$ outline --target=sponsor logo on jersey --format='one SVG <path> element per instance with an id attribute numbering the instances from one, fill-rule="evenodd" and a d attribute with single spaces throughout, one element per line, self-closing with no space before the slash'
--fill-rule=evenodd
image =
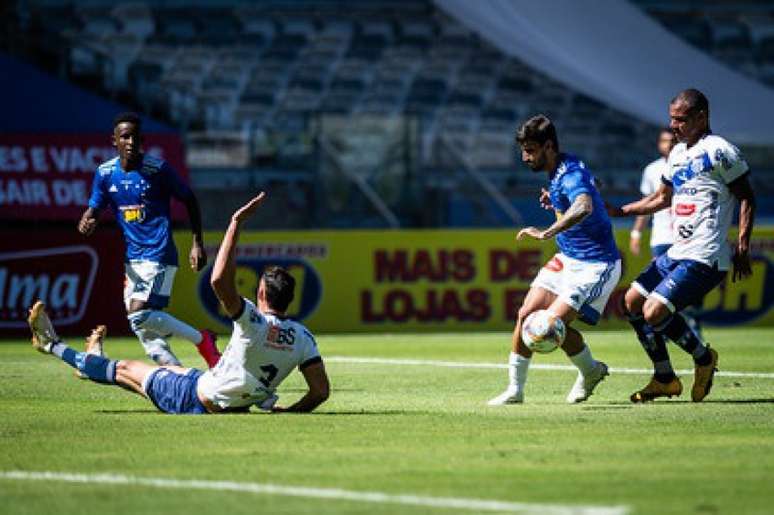
<path id="1" fill-rule="evenodd" d="M 696 204 L 679 203 L 675 205 L 674 210 L 675 215 L 680 216 L 689 216 L 694 214 L 696 210 Z"/>
<path id="2" fill-rule="evenodd" d="M 38 298 L 46 303 L 48 313 L 54 323 L 60 325 L 67 325 L 79 322 L 83 317 L 89 301 L 99 262 L 98 254 L 89 246 L 67 246 L 54 248 L 5 253 L 0 254 L 0 328 L 26 327 L 27 310 Z"/>
<path id="3" fill-rule="evenodd" d="M 126 223 L 140 223 L 144 221 L 145 217 L 145 205 L 128 205 L 126 206 L 120 206 L 121 215 L 123 219 Z"/>
<path id="4" fill-rule="evenodd" d="M 271 266 L 281 266 L 287 269 L 296 280 L 296 286 L 294 299 L 288 309 L 288 316 L 297 320 L 302 321 L 311 315 L 319 304 L 322 294 L 322 283 L 316 270 L 304 260 L 291 258 L 269 259 L 254 257 L 237 258 L 236 282 L 239 294 L 255 303 L 257 289 L 261 275 L 265 269 Z M 202 304 L 210 315 L 224 323 L 230 325 L 230 319 L 222 310 L 218 301 L 210 285 L 212 267 L 210 266 L 199 277 L 198 291 Z"/>

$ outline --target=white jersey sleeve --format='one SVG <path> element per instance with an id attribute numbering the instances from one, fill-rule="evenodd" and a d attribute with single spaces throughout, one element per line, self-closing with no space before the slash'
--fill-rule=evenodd
<path id="1" fill-rule="evenodd" d="M 729 142 L 721 138 L 716 138 L 714 151 L 710 157 L 713 168 L 717 170 L 720 178 L 726 185 L 730 184 L 742 176 L 749 171 L 749 167 L 738 148 Z"/>
<path id="2" fill-rule="evenodd" d="M 320 355 L 315 338 L 309 331 L 304 328 L 302 332 L 304 341 L 301 353 L 301 361 L 298 368 L 302 370 L 308 366 L 322 361 L 321 355 Z"/>

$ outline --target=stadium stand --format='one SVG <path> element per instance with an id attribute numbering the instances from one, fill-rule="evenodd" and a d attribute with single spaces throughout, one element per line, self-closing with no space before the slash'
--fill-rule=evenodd
<path id="1" fill-rule="evenodd" d="M 341 0 L 278 0 L 264 2 L 201 2 L 199 7 L 172 8 L 173 2 L 136 2 L 85 7 L 59 2 L 30 2 L 19 8 L 18 19 L 29 43 L 58 58 L 57 62 L 75 81 L 137 106 L 187 132 L 188 164 L 192 169 L 229 171 L 229 184 L 252 185 L 258 175 L 280 181 L 287 172 L 310 188 L 319 161 L 319 117 L 335 115 L 405 117 L 418 121 L 416 168 L 421 170 L 421 188 L 439 189 L 448 197 L 445 212 L 473 213 L 455 222 L 450 215 L 424 223 L 453 225 L 503 223 L 502 214 L 476 215 L 475 201 L 455 195 L 439 175 L 463 167 L 479 170 L 517 205 L 519 196 L 535 192 L 534 182 L 507 174 L 516 161 L 512 134 L 519 120 L 540 111 L 555 119 L 564 149 L 578 152 L 595 170 L 611 194 L 637 194 L 640 168 L 652 159 L 655 128 L 562 85 L 497 50 L 427 1 L 378 0 L 367 2 L 345 2 Z M 699 9 L 690 1 L 637 0 L 637 4 L 683 38 L 769 85 L 774 82 L 774 20 L 764 2 L 713 2 Z M 218 183 L 225 175 L 192 174 L 206 184 Z M 541 215 L 527 207 L 522 213 L 529 220 Z M 419 215 L 408 214 L 401 222 L 413 224 Z M 364 216 L 364 225 L 380 222 Z"/>

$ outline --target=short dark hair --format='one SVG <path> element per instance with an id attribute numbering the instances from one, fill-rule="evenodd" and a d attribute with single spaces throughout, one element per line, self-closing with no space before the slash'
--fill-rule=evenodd
<path id="1" fill-rule="evenodd" d="M 552 141 L 557 152 L 559 149 L 558 139 L 555 126 L 548 117 L 542 114 L 538 114 L 525 121 L 519 128 L 516 135 L 516 141 L 520 144 L 527 142 L 535 142 L 542 145 L 547 141 Z"/>
<path id="2" fill-rule="evenodd" d="M 708 100 L 702 92 L 694 88 L 690 88 L 680 92 L 671 100 L 670 104 L 674 104 L 679 102 L 687 104 L 690 114 L 694 114 L 700 111 L 704 111 L 709 117 L 709 105 Z"/>
<path id="3" fill-rule="evenodd" d="M 114 130 L 119 124 L 124 123 L 131 123 L 137 126 L 138 129 L 140 129 L 142 125 L 141 117 L 137 113 L 133 112 L 122 112 L 115 116 L 113 123 Z"/>
<path id="4" fill-rule="evenodd" d="M 262 277 L 264 284 L 266 300 L 271 309 L 283 312 L 287 310 L 294 297 L 295 280 L 285 268 L 277 266 L 271 266 L 264 270 Z"/>

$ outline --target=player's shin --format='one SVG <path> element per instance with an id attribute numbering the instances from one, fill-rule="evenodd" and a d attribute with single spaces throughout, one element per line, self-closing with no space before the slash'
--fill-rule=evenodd
<path id="1" fill-rule="evenodd" d="M 74 350 L 61 342 L 52 345 L 51 349 L 51 353 L 80 372 L 84 377 L 101 384 L 116 384 L 116 366 L 117 362 L 97 355 L 80 352 Z"/>
<path id="2" fill-rule="evenodd" d="M 691 329 L 683 316 L 679 313 L 675 313 L 667 318 L 655 328 L 657 332 L 667 336 L 685 351 L 691 354 L 696 365 L 705 366 L 711 362 L 712 358 L 708 348 L 704 343 L 699 335 Z"/>
<path id="3" fill-rule="evenodd" d="M 163 311 L 155 310 L 142 310 L 129 314 L 128 317 L 133 329 L 145 329 L 154 332 L 163 336 L 170 335 L 185 339 L 195 344 L 199 344 L 202 340 L 202 334 L 196 329 Z"/>
<path id="4" fill-rule="evenodd" d="M 514 352 L 511 352 L 509 359 L 509 388 L 519 392 L 523 392 L 527 377 L 531 360 L 531 359 Z"/>
<path id="5" fill-rule="evenodd" d="M 630 324 L 634 330 L 640 343 L 653 364 L 654 368 L 654 376 L 659 382 L 668 383 L 676 377 L 673 369 L 664 338 L 661 334 L 655 332 L 651 326 L 647 323 L 642 315 L 636 315 L 628 314 L 627 317 Z"/>
<path id="6" fill-rule="evenodd" d="M 181 363 L 170 349 L 165 339 L 158 334 L 146 328 L 137 322 L 137 314 L 143 312 L 137 312 L 129 315 L 129 319 L 133 330 L 144 348 L 146 355 L 160 366 L 171 365 L 181 366 Z"/>

